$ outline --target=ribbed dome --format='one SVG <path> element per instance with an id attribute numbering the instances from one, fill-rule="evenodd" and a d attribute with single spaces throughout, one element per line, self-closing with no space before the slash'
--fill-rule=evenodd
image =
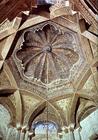
<path id="1" fill-rule="evenodd" d="M 24 34 L 24 39 L 23 46 L 20 47 L 22 48 L 18 50 L 16 54 L 17 58 L 21 61 L 23 65 L 23 69 L 24 75 L 28 78 L 32 79 L 36 78 L 40 80 L 44 83 L 47 84 L 55 80 L 60 79 L 64 79 L 68 78 L 69 74 L 70 74 L 70 70 L 73 65 L 73 64 L 77 62 L 79 57 L 77 53 L 74 50 L 73 45 L 75 45 L 73 42 L 73 36 L 68 32 L 61 33 L 63 32 L 58 30 L 52 25 L 47 24 L 49 25 L 44 26 L 42 30 L 41 29 L 37 30 L 34 32 L 30 30 L 26 31 Z"/>

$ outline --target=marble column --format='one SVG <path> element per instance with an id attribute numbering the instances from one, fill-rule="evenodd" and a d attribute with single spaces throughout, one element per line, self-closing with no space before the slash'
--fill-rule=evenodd
<path id="1" fill-rule="evenodd" d="M 19 124 L 17 124 L 17 128 L 16 135 L 16 140 L 20 140 L 21 129 L 21 125 Z"/>
<path id="2" fill-rule="evenodd" d="M 26 131 L 26 126 L 22 127 L 22 128 L 20 136 L 20 140 L 24 140 Z"/>
<path id="3" fill-rule="evenodd" d="M 6 138 L 6 140 L 10 140 L 10 138 L 12 131 L 13 128 L 8 128 L 8 132 Z"/>
<path id="4" fill-rule="evenodd" d="M 69 140 L 75 140 L 74 131 L 70 131 L 69 134 Z"/>
<path id="5" fill-rule="evenodd" d="M 28 140 L 29 134 L 29 132 L 27 128 L 25 135 L 25 139 L 23 140 Z"/>

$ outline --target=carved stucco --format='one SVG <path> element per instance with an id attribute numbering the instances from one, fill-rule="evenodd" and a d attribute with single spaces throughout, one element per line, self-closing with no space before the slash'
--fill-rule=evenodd
<path id="1" fill-rule="evenodd" d="M 35 98 L 32 98 L 32 95 L 30 99 L 30 96 L 26 95 L 22 95 L 23 105 L 24 115 L 23 119 L 24 121 L 24 125 L 26 125 L 28 120 L 29 120 L 30 113 L 29 115 L 31 109 L 32 111 L 35 107 L 36 109 L 36 107 L 40 102 L 41 101 Z M 24 92 L 25 94 L 25 91 Z M 21 93 L 22 93 L 22 92 L 21 91 Z"/>
<path id="2" fill-rule="evenodd" d="M 3 70 L 0 74 L 0 86 L 2 87 L 6 87 L 4 86 L 10 87 L 10 83 L 8 79 L 6 74 L 5 74 Z"/>
<path id="3" fill-rule="evenodd" d="M 95 90 L 96 90 L 97 86 L 95 82 L 95 80 L 93 74 L 88 78 L 88 79 L 83 87 L 84 89 Z"/>

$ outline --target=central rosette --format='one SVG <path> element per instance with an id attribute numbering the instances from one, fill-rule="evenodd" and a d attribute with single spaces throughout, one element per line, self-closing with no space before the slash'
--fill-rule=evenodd
<path id="1" fill-rule="evenodd" d="M 48 53 L 52 52 L 52 45 L 48 44 L 44 46 L 42 50 L 44 52 L 48 52 L 46 53 L 50 52 Z"/>
<path id="2" fill-rule="evenodd" d="M 32 81 L 32 80 L 36 79 L 46 84 L 48 84 L 56 80 L 61 79 L 65 79 L 69 77 L 71 66 L 72 68 L 73 64 L 77 62 L 79 57 L 77 53 L 74 51 L 73 42 L 73 34 L 72 36 L 70 32 L 65 32 L 58 29 L 58 31 L 53 25 L 47 24 L 49 25 L 45 25 L 43 28 L 39 29 L 38 28 L 34 31 L 27 29 L 24 33 L 24 39 L 23 44 L 19 50 L 17 51 L 15 56 L 18 58 L 20 64 L 21 70 L 22 75 L 26 78 Z"/>

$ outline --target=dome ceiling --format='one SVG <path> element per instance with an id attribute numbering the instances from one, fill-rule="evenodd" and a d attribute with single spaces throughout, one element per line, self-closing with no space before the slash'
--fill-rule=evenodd
<path id="1" fill-rule="evenodd" d="M 12 55 L 12 60 L 14 61 L 21 76 L 21 77 L 27 81 L 37 83 L 41 85 L 47 86 L 47 84 L 56 83 L 69 82 L 72 80 L 73 76 L 75 76 L 74 69 L 78 70 L 79 67 L 84 67 L 85 61 L 82 51 L 78 46 L 81 46 L 79 42 L 78 40 L 77 42 L 78 37 L 74 32 L 66 28 L 62 28 L 62 26 L 59 26 L 50 21 L 47 23 L 43 23 L 33 27 L 26 29 L 19 38 L 18 42 L 16 43 L 16 47 L 13 54 Z"/>
<path id="2" fill-rule="evenodd" d="M 16 57 L 22 62 L 23 66 L 23 68 L 22 66 L 24 76 L 33 80 L 35 78 L 36 78 L 47 84 L 55 80 L 60 79 L 66 79 L 69 75 L 69 71 L 73 64 L 77 62 L 79 58 L 78 54 L 74 51 L 74 39 L 71 33 L 67 32 L 63 33 L 58 30 L 56 30 L 54 26 L 47 24 L 49 25 L 44 26 L 42 30 L 36 30 L 35 32 L 31 31 L 26 31 L 24 34 L 24 40 L 23 44 L 20 49 L 16 52 Z"/>

